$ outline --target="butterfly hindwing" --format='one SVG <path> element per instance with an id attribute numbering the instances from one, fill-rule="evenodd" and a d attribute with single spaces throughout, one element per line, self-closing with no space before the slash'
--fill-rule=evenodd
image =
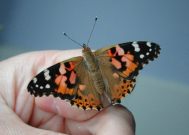
<path id="1" fill-rule="evenodd" d="M 96 57 L 97 57 L 102 74 L 106 80 L 107 85 L 109 86 L 109 90 L 108 92 L 111 98 L 112 102 L 112 103 L 119 102 L 121 98 L 125 96 L 133 90 L 135 86 L 136 80 L 137 79 L 135 79 L 138 74 L 139 70 L 142 69 L 143 65 L 148 63 L 149 61 L 155 59 L 153 58 L 157 58 L 160 51 L 160 46 L 154 43 L 142 41 L 138 41 L 140 42 L 129 42 L 115 45 L 105 48 L 100 49 L 95 52 Z"/>
<path id="2" fill-rule="evenodd" d="M 93 109 L 99 110 L 102 109 L 102 104 L 100 98 L 100 96 L 95 87 L 92 79 L 89 72 L 88 73 L 87 68 L 84 62 L 83 62 L 75 69 L 77 74 L 78 79 L 77 84 L 77 96 L 73 99 L 71 100 L 71 104 L 78 106 L 79 108 L 83 108 L 84 110 Z"/>

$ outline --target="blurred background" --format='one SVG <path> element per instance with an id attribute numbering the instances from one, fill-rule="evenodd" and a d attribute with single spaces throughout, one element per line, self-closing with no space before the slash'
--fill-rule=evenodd
<path id="1" fill-rule="evenodd" d="M 117 1 L 113 0 L 98 0 L 94 1 L 84 0 L 77 1 L 57 0 L 0 0 L 0 60 L 4 60 L 15 55 L 31 51 L 46 50 L 54 50 L 77 49 L 80 47 L 63 36 L 62 32 L 66 32 L 73 38 L 79 42 L 86 43 L 93 25 L 95 16 L 99 18 L 93 35 L 90 44 L 91 49 L 98 49 L 112 44 L 130 41 L 144 40 L 153 41 L 159 43 L 162 47 L 160 58 L 152 62 L 142 70 L 138 78 L 134 92 L 123 100 L 123 104 L 129 108 L 135 116 L 136 122 L 136 133 L 140 135 L 176 135 L 180 134 L 185 135 L 189 135 L 189 75 L 188 71 L 189 61 L 189 47 L 188 43 L 189 37 L 189 0 L 139 0 L 121 0 Z"/>

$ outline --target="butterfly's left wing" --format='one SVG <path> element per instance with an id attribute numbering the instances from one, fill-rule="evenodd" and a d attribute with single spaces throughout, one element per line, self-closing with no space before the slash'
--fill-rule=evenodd
<path id="1" fill-rule="evenodd" d="M 139 42 L 129 42 L 115 45 L 105 48 L 100 49 L 95 52 L 96 57 L 99 63 L 100 69 L 105 80 L 106 85 L 108 91 L 106 91 L 110 97 L 112 101 L 112 103 L 119 102 L 121 98 L 125 96 L 133 90 L 135 85 L 136 80 L 135 79 L 138 74 L 139 70 L 143 68 L 143 65 L 148 63 L 150 61 L 154 60 L 154 58 L 157 58 L 159 53 L 160 53 L 160 49 L 159 45 L 155 43 L 142 41 L 137 41 Z"/>
<path id="2" fill-rule="evenodd" d="M 83 58 L 84 57 L 78 56 L 56 64 L 48 68 L 41 72 L 32 79 L 28 85 L 28 90 L 31 94 L 35 96 L 52 95 L 55 97 L 59 97 L 64 100 L 64 99 L 70 102 L 71 104 L 76 106 L 85 110 L 88 109 L 94 109 L 99 110 L 103 108 L 102 104 L 100 100 L 100 96 L 97 92 L 92 82 L 92 80 L 89 73 L 86 68 Z"/>

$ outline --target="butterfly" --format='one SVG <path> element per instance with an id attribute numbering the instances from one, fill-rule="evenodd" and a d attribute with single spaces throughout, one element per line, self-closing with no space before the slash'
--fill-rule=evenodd
<path id="1" fill-rule="evenodd" d="M 85 110 L 89 110 L 93 109 L 100 110 L 105 107 L 111 104 L 120 103 L 122 98 L 131 93 L 135 86 L 136 82 L 136 78 L 143 66 L 149 62 L 157 58 L 160 52 L 160 46 L 156 43 L 144 41 L 138 41 L 136 42 L 129 42 L 117 44 L 108 47 L 102 48 L 94 52 L 85 44 L 82 45 L 82 56 L 75 57 L 61 62 L 54 65 L 48 68 L 41 72 L 37 75 L 30 81 L 28 86 L 28 90 L 31 94 L 35 96 L 52 95 L 68 101 L 73 105 L 74 105 Z"/>

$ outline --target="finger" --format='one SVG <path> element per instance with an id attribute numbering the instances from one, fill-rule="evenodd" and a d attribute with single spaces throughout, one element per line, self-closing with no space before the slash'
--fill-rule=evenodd
<path id="1" fill-rule="evenodd" d="M 111 106 L 101 111 L 101 112 L 91 119 L 87 121 L 80 122 L 71 120 L 67 120 L 65 124 L 68 129 L 67 130 L 70 134 L 74 134 L 81 133 L 79 134 L 85 133 L 99 135 L 113 135 L 117 134 L 122 135 L 134 135 L 135 129 L 135 123 L 133 115 L 124 107 L 120 105 L 115 105 L 117 106 Z"/>
<path id="2" fill-rule="evenodd" d="M 75 121 L 83 121 L 89 119 L 98 113 L 98 111 L 94 110 L 82 110 L 78 108 L 75 106 L 71 106 L 71 104 L 64 100 L 62 100 L 58 98 L 54 98 L 53 96 L 48 96 L 50 97 L 40 97 L 35 99 L 35 102 L 37 106 L 47 112 L 49 112 L 57 114 L 65 118 L 71 119 Z"/>
<path id="3" fill-rule="evenodd" d="M 65 135 L 57 132 L 55 132 L 42 129 L 39 129 L 29 126 L 22 121 L 8 106 L 4 103 L 2 103 L 2 98 L 0 97 L 0 115 L 0 133 L 1 135 L 5 135 L 22 134 L 33 135 L 40 134 L 57 135 Z"/>

